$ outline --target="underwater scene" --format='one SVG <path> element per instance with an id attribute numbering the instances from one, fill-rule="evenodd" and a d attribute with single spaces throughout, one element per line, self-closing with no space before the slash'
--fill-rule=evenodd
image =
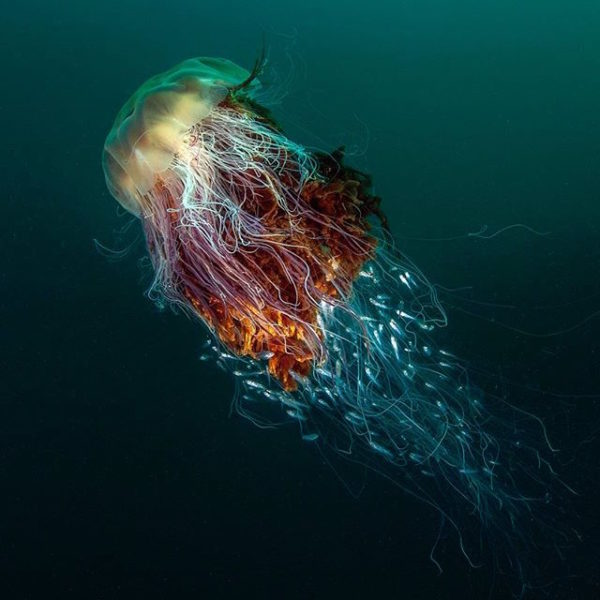
<path id="1" fill-rule="evenodd" d="M 3 598 L 511 598 L 593 599 L 600 597 L 599 439 L 600 423 L 600 5 L 593 2 L 357 2 L 171 3 L 109 0 L 103 3 L 39 2 L 7 8 L 4 21 L 3 173 L 2 358 L 4 381 L 1 408 L 0 588 Z"/>

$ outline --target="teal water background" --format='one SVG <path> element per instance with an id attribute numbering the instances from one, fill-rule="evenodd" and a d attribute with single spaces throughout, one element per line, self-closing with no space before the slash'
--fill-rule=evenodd
<path id="1" fill-rule="evenodd" d="M 489 587 L 489 573 L 470 570 L 448 544 L 441 578 L 428 557 L 438 527 L 434 515 L 372 475 L 359 499 L 354 499 L 317 454 L 304 446 L 293 429 L 265 433 L 229 413 L 233 384 L 228 375 L 197 359 L 203 332 L 186 318 L 159 311 L 142 295 L 149 280 L 139 263 L 144 247 L 105 189 L 100 160 L 103 141 L 120 106 L 142 81 L 186 58 L 199 55 L 222 56 L 251 68 L 265 34 L 270 60 L 265 80 L 275 113 L 292 139 L 327 150 L 346 143 L 352 164 L 371 173 L 400 245 L 436 284 L 455 291 L 441 293 L 451 321 L 440 341 L 481 369 L 493 372 L 518 402 L 546 418 L 568 462 L 569 481 L 580 491 L 577 525 L 584 539 L 565 560 L 555 597 L 594 598 L 598 595 L 597 438 L 600 382 L 600 282 L 600 5 L 596 2 L 431 1 L 397 2 L 107 2 L 33 2 L 5 7 L 1 23 L 2 219 L 2 415 L 0 419 L 0 585 L 6 598 L 239 596 L 444 598 L 481 596 Z M 98 251 L 94 239 L 111 248 L 133 247 L 120 261 Z M 519 223 L 545 235 L 516 226 L 488 239 L 483 237 Z"/>

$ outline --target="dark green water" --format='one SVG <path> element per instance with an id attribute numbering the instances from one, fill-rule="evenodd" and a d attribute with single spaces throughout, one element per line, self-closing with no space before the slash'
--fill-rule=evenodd
<path id="1" fill-rule="evenodd" d="M 468 2 L 430 1 L 365 3 L 351 2 L 137 2 L 34 3 L 4 8 L 0 27 L 2 75 L 2 243 L 0 472 L 0 593 L 3 598 L 271 597 L 282 598 L 485 598 L 492 584 L 488 569 L 470 570 L 451 542 L 442 553 L 442 577 L 428 558 L 437 530 L 436 515 L 371 474 L 359 499 L 352 498 L 315 451 L 302 444 L 293 428 L 264 432 L 228 412 L 234 384 L 226 374 L 198 360 L 201 328 L 180 316 L 158 312 L 143 295 L 148 280 L 137 261 L 145 254 L 140 240 L 123 260 L 111 260 L 97 251 L 92 240 L 120 248 L 136 238 L 137 226 L 119 235 L 127 222 L 106 190 L 100 164 L 101 147 L 118 109 L 143 80 L 190 56 L 223 56 L 251 68 L 264 31 L 270 48 L 273 93 L 288 93 L 274 111 L 292 138 L 327 150 L 346 142 L 356 166 L 371 172 L 401 246 L 437 285 L 459 290 L 443 296 L 451 323 L 440 339 L 473 365 L 494 373 L 516 402 L 546 419 L 568 482 L 581 493 L 574 503 L 573 522 L 583 539 L 566 552 L 561 569 L 548 573 L 549 597 L 590 599 L 599 597 L 598 444 L 600 376 L 600 286 L 600 5 L 596 2 Z M 548 235 L 536 235 L 519 226 L 489 239 L 467 235 L 487 226 L 486 236 L 517 223 Z M 500 574 L 491 597 L 508 597 Z"/>

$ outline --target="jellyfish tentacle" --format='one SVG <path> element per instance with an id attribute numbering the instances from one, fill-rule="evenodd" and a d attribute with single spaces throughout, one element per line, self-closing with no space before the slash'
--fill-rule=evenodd
<path id="1" fill-rule="evenodd" d="M 442 519 L 458 532 L 459 544 L 470 564 L 474 564 L 460 528 L 460 512 L 471 514 L 509 548 L 526 546 L 526 534 L 519 529 L 525 518 L 537 514 L 550 484 L 558 478 L 538 447 L 523 441 L 527 435 L 514 417 L 526 415 L 484 395 L 471 381 L 468 369 L 451 353 L 435 345 L 435 332 L 448 322 L 436 288 L 410 259 L 397 250 L 378 196 L 373 193 L 370 177 L 345 164 L 343 147 L 328 154 L 309 150 L 289 139 L 256 97 L 264 58 L 262 54 L 251 73 L 223 59 L 194 58 L 146 82 L 123 107 L 106 141 L 102 160 L 108 187 L 120 204 L 141 219 L 155 273 L 149 297 L 176 306 L 204 322 L 215 338 L 211 351 L 218 363 L 238 377 L 238 393 L 233 403 L 239 413 L 264 428 L 271 425 L 263 410 L 280 406 L 287 418 L 299 424 L 303 439 L 370 466 L 439 510 Z M 462 510 L 453 507 L 450 497 L 462 501 Z"/>

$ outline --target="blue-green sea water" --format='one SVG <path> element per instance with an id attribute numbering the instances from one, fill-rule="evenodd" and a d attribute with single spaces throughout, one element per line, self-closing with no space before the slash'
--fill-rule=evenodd
<path id="1" fill-rule="evenodd" d="M 136 1 L 35 2 L 5 5 L 0 23 L 2 82 L 1 94 L 0 349 L 0 596 L 6 600 L 68 598 L 377 598 L 430 599 L 511 597 L 504 575 L 486 566 L 472 570 L 451 539 L 440 549 L 441 576 L 429 556 L 440 525 L 434 512 L 372 473 L 349 469 L 337 477 L 319 453 L 302 442 L 292 426 L 263 432 L 229 411 L 235 385 L 229 375 L 198 359 L 204 335 L 198 323 L 157 308 L 144 296 L 149 280 L 139 225 L 121 212 L 105 187 L 100 158 L 105 137 L 122 102 L 146 79 L 192 56 L 223 56 L 250 69 L 265 39 L 269 62 L 263 78 L 276 117 L 293 140 L 328 151 L 345 143 L 351 164 L 371 174 L 398 243 L 438 288 L 451 322 L 439 339 L 476 369 L 492 373 L 495 389 L 544 420 L 558 452 L 557 469 L 578 493 L 569 509 L 576 534 L 558 564 L 542 551 L 536 559 L 549 587 L 527 596 L 591 600 L 600 597 L 599 441 L 600 397 L 600 3 L 591 1 L 477 0 L 244 2 Z"/>

